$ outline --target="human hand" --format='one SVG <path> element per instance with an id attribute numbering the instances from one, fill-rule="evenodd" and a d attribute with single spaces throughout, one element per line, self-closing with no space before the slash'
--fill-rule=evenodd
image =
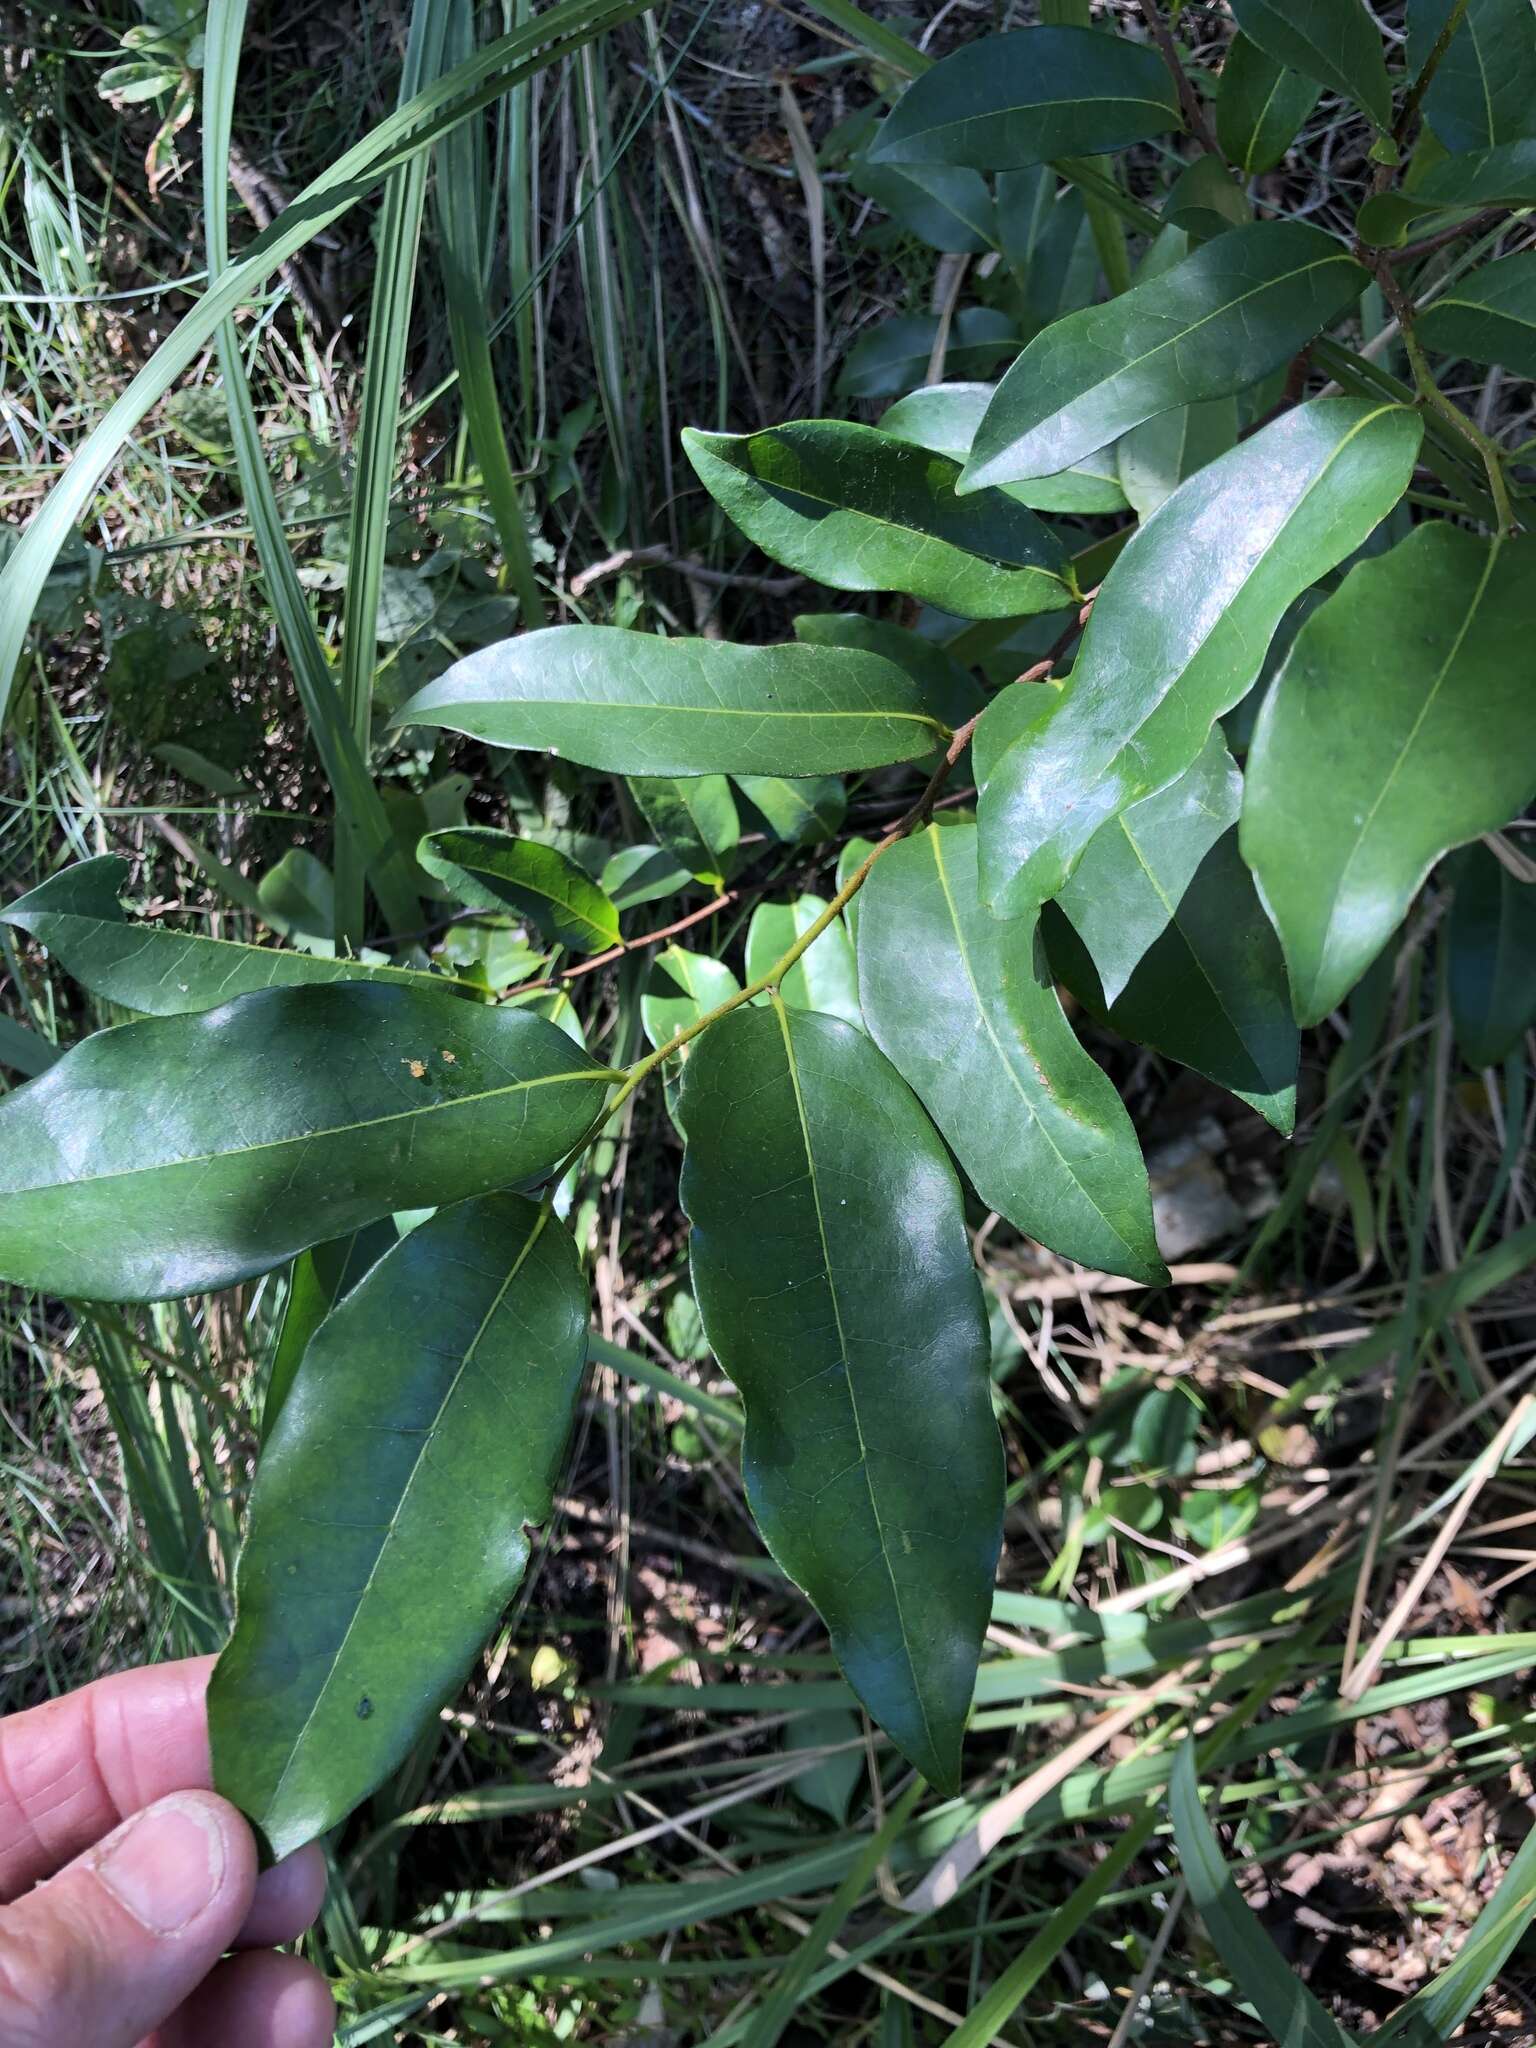
<path id="1" fill-rule="evenodd" d="M 272 1953 L 272 1944 L 293 1940 L 313 1921 L 322 1901 L 326 1876 L 318 1848 L 306 1848 L 258 1876 L 255 1838 L 235 1807 L 212 1793 L 204 1695 L 214 1659 L 204 1658 L 127 1671 L 0 1722 L 0 2048 L 300 2048 L 327 2048 L 333 2037 L 333 2004 L 321 1975 L 300 1959 Z"/>

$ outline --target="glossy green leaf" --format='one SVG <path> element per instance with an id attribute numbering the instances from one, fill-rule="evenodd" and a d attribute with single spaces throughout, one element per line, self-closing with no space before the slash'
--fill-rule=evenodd
<path id="1" fill-rule="evenodd" d="M 0 1016 L 0 1064 L 11 1067 L 25 1078 L 32 1078 L 45 1072 L 62 1056 L 60 1049 L 41 1034 L 7 1017 Z"/>
<path id="2" fill-rule="evenodd" d="M 1187 887 L 1216 841 L 1238 821 L 1243 781 L 1225 746 L 1220 728 L 1213 728 L 1204 748 L 1188 770 L 1162 790 L 1128 808 L 1094 835 L 1058 900 L 1092 955 L 1106 1001 L 1112 1005 L 1127 985 L 1136 966 L 1173 917 Z"/>
<path id="3" fill-rule="evenodd" d="M 1299 1041 L 1280 944 L 1238 850 L 1236 833 L 1228 832 L 1210 851 L 1181 897 L 1172 919 L 1139 963 L 1115 1004 L 1106 1003 L 1090 954 L 1057 903 L 1045 906 L 1043 925 L 1052 969 L 1088 1012 L 1125 1037 L 1196 1070 L 1253 1107 L 1286 1136 L 1294 1126 Z"/>
<path id="4" fill-rule="evenodd" d="M 846 927 L 840 918 L 833 920 L 786 973 L 777 987 L 784 1001 L 793 1008 L 830 1014 L 862 1030 L 863 1026 L 854 949 Z M 828 907 L 825 898 L 804 893 L 791 904 L 761 902 L 754 912 L 747 933 L 745 961 L 748 983 L 761 980 Z"/>
<path id="5" fill-rule="evenodd" d="M 439 1205 L 536 1178 L 582 1136 L 601 1106 L 610 1074 L 539 1017 L 426 992 L 344 983 L 252 993 L 202 1015 L 146 1019 L 89 1037 L 41 1077 L 0 1102 L 0 1277 L 52 1293 L 102 1300 L 154 1300 L 227 1286 L 396 1210 Z"/>
<path id="6" fill-rule="evenodd" d="M 957 499 L 958 463 L 876 429 L 832 420 L 793 423 L 742 436 L 684 430 L 683 445 L 701 481 L 738 527 L 772 558 L 832 588 L 856 591 L 897 590 L 965 618 L 1006 617 L 1063 608 L 1071 597 L 1060 576 L 1067 560 L 1062 542 L 1029 510 L 995 492 Z"/>
<path id="7" fill-rule="evenodd" d="M 148 1015 L 169 1015 L 209 1009 L 236 996 L 273 987 L 363 981 L 433 993 L 453 991 L 452 979 L 367 962 L 218 939 L 127 919 L 119 900 L 130 873 L 129 862 L 109 853 L 66 868 L 0 912 L 0 920 L 30 933 L 77 982 L 94 994 Z"/>
<path id="8" fill-rule="evenodd" d="M 743 776 L 735 778 L 738 788 L 759 813 L 775 838 L 787 845 L 806 845 L 819 843 L 837 833 L 847 810 L 847 790 L 839 777 L 791 778 Z"/>
<path id="9" fill-rule="evenodd" d="M 892 317 L 866 332 L 847 354 L 835 388 L 840 396 L 863 398 L 889 396 L 908 391 L 926 381 L 941 322 L 938 315 L 907 314 Z M 1004 356 L 1013 354 L 1023 340 L 1012 318 L 997 308 L 968 305 L 957 312 L 949 328 L 939 374 L 957 378 L 973 378 L 988 375 Z"/>
<path id="10" fill-rule="evenodd" d="M 1221 1960 L 1272 2040 L 1291 2048 L 1350 2048 L 1350 2040 L 1281 1957 L 1270 1936 L 1231 1878 L 1199 1797 L 1193 1737 L 1179 1747 L 1168 1782 L 1168 1802 L 1180 1865 L 1191 1899 Z"/>
<path id="11" fill-rule="evenodd" d="M 671 944 L 655 955 L 650 989 L 642 998 L 642 1020 L 647 1037 L 653 1048 L 668 1043 L 679 1031 L 689 1028 L 711 1010 L 740 992 L 740 982 L 723 961 Z"/>
<path id="12" fill-rule="evenodd" d="M 1362 561 L 1302 628 L 1259 716 L 1246 771 L 1241 844 L 1281 936 L 1300 1022 L 1314 1024 L 1332 1011 L 1387 942 L 1435 860 L 1450 848 L 1508 822 L 1536 792 L 1536 723 L 1531 719 L 1525 670 L 1536 633 L 1536 538 L 1498 545 L 1442 520 L 1419 526 L 1389 554 Z"/>
<path id="13" fill-rule="evenodd" d="M 688 1136 L 681 1196 L 692 1225 L 691 1268 L 707 1337 L 747 1408 L 742 1462 L 749 1502 L 772 1554 L 822 1614 L 843 1669 L 868 1711 L 922 1774 L 942 1792 L 958 1790 L 961 1741 L 988 1616 L 1001 1532 L 1004 1472 L 989 1390 L 987 1325 L 955 1175 L 940 1140 L 900 1077 L 868 1039 L 835 1019 L 774 1005 L 738 1009 L 703 1035 L 685 1069 L 681 1103 Z"/>
<path id="14" fill-rule="evenodd" d="M 1229 160 L 1248 177 L 1276 168 L 1315 107 L 1321 87 L 1314 79 L 1275 60 L 1244 34 L 1235 35 L 1223 60 L 1215 106 L 1216 137 Z"/>
<path id="15" fill-rule="evenodd" d="M 1203 241 L 1253 222 L 1253 210 L 1247 192 L 1215 155 L 1202 154 L 1189 161 L 1177 176 L 1161 208 L 1160 218 L 1166 225 L 1181 229 L 1194 241 Z"/>
<path id="16" fill-rule="evenodd" d="M 1492 853 L 1477 845 L 1458 856 L 1454 868 L 1454 893 L 1448 925 L 1448 971 L 1450 1006 L 1457 1042 L 1465 1059 L 1476 1068 L 1496 1066 L 1515 1050 L 1536 1018 L 1536 887 L 1518 881 Z"/>
<path id="17" fill-rule="evenodd" d="M 880 419 L 881 431 L 964 463 L 968 459 L 978 428 L 997 387 L 984 382 L 974 381 L 924 386 L 896 402 Z M 1113 451 L 1104 451 L 1056 475 L 1026 480 L 1006 486 L 1004 495 L 1040 510 L 1082 516 L 1125 510 L 1127 501 L 1116 476 Z"/>
<path id="18" fill-rule="evenodd" d="M 982 896 L 999 915 L 1020 914 L 1059 893 L 1094 832 L 1120 811 L 1177 778 L 1201 752 L 1213 722 L 1247 693 L 1276 625 L 1294 597 L 1356 549 L 1401 495 L 1412 473 L 1423 425 L 1407 408 L 1334 398 L 1297 407 L 1183 483 L 1121 551 L 1097 598 L 1073 670 L 1048 715 L 1003 753 L 980 791 Z"/>
<path id="19" fill-rule="evenodd" d="M 620 912 L 673 895 L 686 888 L 690 877 L 689 870 L 664 849 L 644 844 L 635 844 L 621 848 L 603 864 L 599 878 L 600 885 Z"/>
<path id="20" fill-rule="evenodd" d="M 835 888 L 841 892 L 874 849 L 874 842 L 860 835 L 854 835 L 845 840 L 840 852 L 835 873 Z M 848 902 L 843 912 L 843 918 L 850 936 L 857 946 L 859 912 L 863 893 L 860 889 Z"/>
<path id="21" fill-rule="evenodd" d="M 276 930 L 330 942 L 336 927 L 334 878 L 325 863 L 305 848 L 292 847 L 259 879 L 258 900 Z"/>
<path id="22" fill-rule="evenodd" d="M 686 776 L 725 773 L 808 775 L 880 766 L 920 757 L 945 736 L 922 708 L 910 679 L 894 665 L 861 651 L 800 645 L 744 646 L 698 639 L 671 639 L 615 627 L 569 625 L 526 634 L 467 656 L 408 702 L 394 723 L 446 727 L 503 747 L 548 750 L 591 767 L 628 775 Z"/>
<path id="23" fill-rule="evenodd" d="M 1167 1277 L 1153 1233 L 1148 1179 L 1133 1126 L 1111 1082 L 1080 1044 L 1062 1012 L 1032 921 L 992 918 L 976 897 L 976 829 L 968 824 L 927 829 L 883 854 L 861 892 L 858 952 L 860 994 L 870 1031 L 933 1116 L 983 1201 L 1024 1232 L 1080 1263 L 1155 1284 Z"/>
<path id="24" fill-rule="evenodd" d="M 530 1548 L 528 1530 L 548 1517 L 586 1356 L 587 1298 L 572 1238 L 532 1201 L 496 1194 L 444 1210 L 409 1233 L 368 1272 L 315 1332 L 258 1467 L 236 1587 L 237 1624 L 208 1688 L 215 1787 L 247 1814 L 277 1858 L 333 1827 L 386 1779 L 459 1684 L 523 1574 Z"/>
<path id="25" fill-rule="evenodd" d="M 1432 78 L 1422 104 L 1425 119 L 1447 151 L 1462 153 L 1536 135 L 1536 16 L 1527 0 L 1470 0 L 1461 21 Z M 1406 56 L 1409 75 L 1420 73 L 1448 20 L 1454 0 L 1408 0 Z"/>
<path id="26" fill-rule="evenodd" d="M 849 168 L 849 183 L 932 248 L 945 252 L 980 254 L 996 245 L 997 225 L 992 193 L 979 173 L 960 167 L 929 165 L 892 166 L 856 159 Z"/>
<path id="27" fill-rule="evenodd" d="M 1164 412 L 1123 436 L 1114 446 L 1117 475 L 1126 498 L 1143 522 L 1169 498 L 1181 482 L 1236 446 L 1240 424 L 1236 397 L 1228 397 Z"/>
<path id="28" fill-rule="evenodd" d="M 1527 250 L 1491 263 L 1458 281 L 1431 303 L 1415 321 L 1415 331 L 1426 347 L 1482 364 L 1497 364 L 1519 377 L 1536 377 L 1536 252 Z"/>
<path id="29" fill-rule="evenodd" d="M 967 42 L 913 81 L 879 129 L 867 153 L 874 164 L 958 164 L 982 171 L 1018 169 L 1065 157 L 1107 152 L 1181 127 L 1177 97 L 1168 73 L 1155 49 L 1125 38 L 1076 27 L 1041 26 Z"/>
<path id="30" fill-rule="evenodd" d="M 264 1443 L 269 1439 L 312 1336 L 335 1304 L 397 1240 L 398 1233 L 392 1217 L 386 1217 L 357 1231 L 299 1254 L 293 1263 L 280 1332 L 268 1372 L 261 1413 L 260 1439 Z"/>
<path id="31" fill-rule="evenodd" d="M 1528 138 L 1449 158 L 1432 167 L 1410 192 L 1388 192 L 1366 198 L 1357 215 L 1357 227 L 1363 241 L 1374 247 L 1401 246 L 1423 216 L 1440 212 L 1500 205 L 1521 206 L 1536 205 L 1536 138 Z"/>
<path id="32" fill-rule="evenodd" d="M 856 613 L 799 614 L 793 623 L 796 637 L 811 644 L 849 646 L 875 653 L 903 668 L 917 685 L 926 711 L 944 726 L 956 731 L 980 711 L 986 699 L 971 672 L 943 647 L 916 632 Z"/>
<path id="33" fill-rule="evenodd" d="M 1386 68 L 1381 36 L 1361 0 L 1230 0 L 1231 10 L 1242 33 L 1273 59 L 1360 106 L 1382 132 L 1392 126 L 1392 91 Z"/>
<path id="34" fill-rule="evenodd" d="M 1245 388 L 1289 360 L 1363 290 L 1368 274 L 1334 238 L 1304 223 L 1269 221 L 1233 228 L 1127 292 L 1058 321 L 1030 343 L 1003 379 L 980 425 L 960 485 L 962 493 L 1064 470 L 1150 418 L 1178 406 L 1225 397 Z"/>
<path id="35" fill-rule="evenodd" d="M 629 787 L 647 823 L 661 842 L 694 877 L 718 889 L 723 887 L 734 867 L 733 857 L 740 838 L 739 816 L 729 782 L 723 775 L 684 777 L 630 777 Z"/>
<path id="36" fill-rule="evenodd" d="M 490 827 L 459 826 L 423 836 L 416 855 L 424 870 L 447 885 L 456 899 L 470 908 L 509 912 L 529 922 L 550 939 L 581 953 L 602 952 L 620 943 L 619 915 L 608 895 L 576 863 L 552 847 Z"/>

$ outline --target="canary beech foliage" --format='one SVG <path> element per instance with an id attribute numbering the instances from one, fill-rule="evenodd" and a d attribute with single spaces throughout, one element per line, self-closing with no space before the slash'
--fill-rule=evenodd
<path id="1" fill-rule="evenodd" d="M 1166 1284 L 1146 1163 L 1116 1077 L 1193 1068 L 1288 1133 L 1316 1104 L 1297 1084 L 1302 1033 L 1341 1006 L 1429 895 L 1462 1055 L 1498 1062 L 1536 1017 L 1531 868 L 1497 837 L 1536 796 L 1536 566 L 1506 454 L 1437 381 L 1437 359 L 1536 369 L 1536 263 L 1475 211 L 1536 203 L 1536 25 L 1522 0 L 1412 0 L 1390 52 L 1362 0 L 1231 0 L 1239 32 L 1219 76 L 1191 79 L 1157 9 L 972 38 L 936 63 L 841 3 L 839 29 L 875 52 L 851 189 L 945 261 L 946 290 L 853 337 L 807 418 L 715 420 L 684 428 L 667 517 L 739 538 L 730 586 L 794 604 L 759 630 L 691 564 L 695 626 L 591 623 L 585 589 L 628 556 L 541 596 L 530 559 L 507 563 L 525 630 L 426 668 L 375 708 L 350 641 L 348 775 L 362 793 L 391 748 L 421 771 L 408 803 L 363 804 L 347 858 L 364 861 L 377 923 L 360 922 L 307 849 L 255 896 L 277 942 L 240 942 L 134 915 L 129 865 L 108 852 L 61 871 L 2 912 L 8 945 L 44 947 L 92 993 L 132 1013 L 0 1100 L 0 1278 L 97 1303 L 158 1301 L 287 1270 L 289 1308 L 238 1578 L 236 1627 L 209 1694 L 216 1776 L 279 1852 L 326 1831 L 369 1796 L 453 1691 L 519 1580 L 556 1485 L 585 1361 L 587 1239 L 572 1180 L 642 1087 L 673 1124 L 701 1339 L 741 1394 L 743 1487 L 776 1563 L 818 1611 L 857 1700 L 924 1778 L 957 1793 L 1003 1524 L 1004 1477 L 975 1244 L 1000 1228 L 1143 1290 Z M 253 245 L 92 436 L 0 577 L 0 617 L 30 617 L 52 560 L 113 453 L 247 290 L 362 193 L 537 68 L 541 36 L 586 39 L 587 14 L 567 4 L 409 98 L 389 129 L 396 158 L 354 153 Z M 1344 103 L 1373 157 L 1355 222 L 1277 215 L 1267 177 L 1323 95 Z M 1192 1750 L 1175 1775 L 1174 1832 L 1218 1948 L 1252 1939 L 1198 1803 Z M 1285 1969 L 1272 1957 L 1232 1976 L 1267 2024 L 1289 2009 Z M 634 1030 L 613 1029 L 614 984 L 629 991 Z"/>

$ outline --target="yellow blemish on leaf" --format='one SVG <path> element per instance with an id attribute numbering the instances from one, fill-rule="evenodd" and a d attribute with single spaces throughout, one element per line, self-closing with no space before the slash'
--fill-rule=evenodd
<path id="1" fill-rule="evenodd" d="M 419 1079 L 424 1078 L 427 1071 L 425 1062 L 419 1059 L 408 1059 L 401 1062 L 407 1064 L 412 1077 Z"/>
<path id="2" fill-rule="evenodd" d="M 445 1063 L 452 1064 L 456 1064 L 456 1056 L 451 1050 L 444 1048 L 441 1052 L 441 1056 Z"/>

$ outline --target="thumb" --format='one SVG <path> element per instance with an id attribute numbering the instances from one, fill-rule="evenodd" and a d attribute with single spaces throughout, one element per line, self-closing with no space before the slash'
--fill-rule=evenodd
<path id="1" fill-rule="evenodd" d="M 181 1792 L 162 1799 L 132 1817 L 48 1882 L 0 1912 L 0 2041 L 8 2048 L 55 2048 L 62 2042 L 90 2042 L 93 2048 L 131 2048 L 164 2021 L 197 1986 L 238 1933 L 250 1907 L 256 1879 L 256 1850 L 250 1830 L 233 1806 L 208 1792 Z"/>

